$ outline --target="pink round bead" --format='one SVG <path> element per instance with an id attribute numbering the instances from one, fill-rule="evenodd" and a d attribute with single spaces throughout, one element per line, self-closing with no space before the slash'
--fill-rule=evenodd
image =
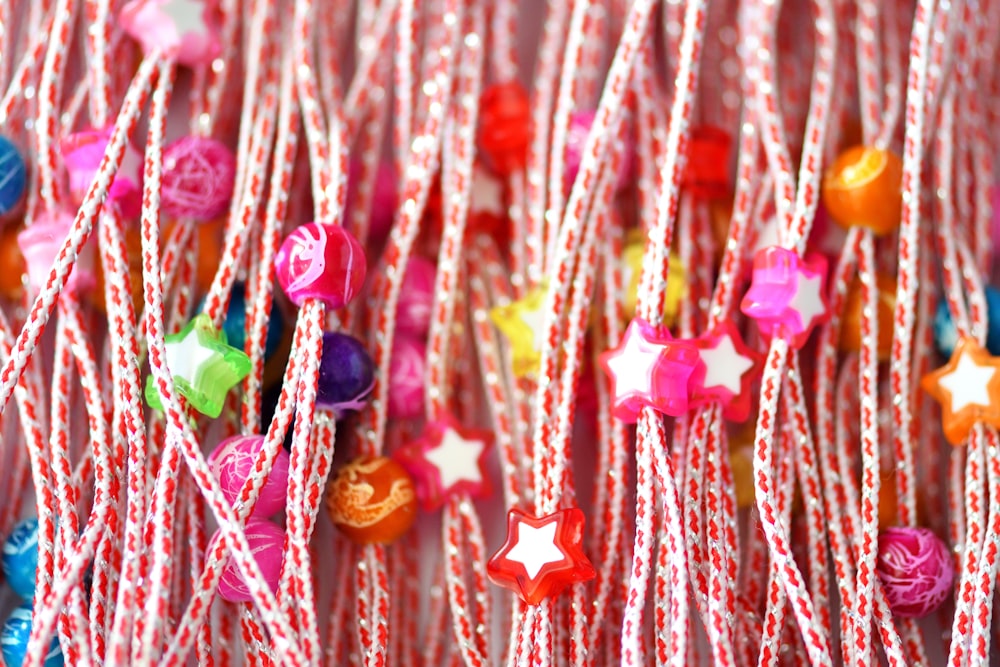
<path id="1" fill-rule="evenodd" d="M 66 212 L 61 211 L 54 213 L 45 213 L 38 216 L 31 224 L 18 234 L 17 241 L 26 265 L 29 284 L 32 290 L 36 292 L 44 288 L 59 251 L 68 236 L 74 220 L 73 216 Z M 67 280 L 65 290 L 91 289 L 96 282 L 93 270 L 93 257 L 92 248 L 88 245 L 83 248 Z"/>
<path id="2" fill-rule="evenodd" d="M 424 407 L 424 378 L 426 366 L 426 352 L 424 342 L 405 336 L 395 338 L 390 365 L 388 408 L 388 416 L 392 418 L 411 419 L 422 416 Z"/>
<path id="3" fill-rule="evenodd" d="M 887 601 L 893 613 L 899 617 L 917 618 L 925 616 L 937 609 L 951 593 L 954 575 L 953 562 L 946 545 L 929 529 L 914 527 L 893 527 L 881 531 L 878 540 L 878 554 L 876 570 L 885 591 Z"/>
<path id="4" fill-rule="evenodd" d="M 174 218 L 209 221 L 218 217 L 227 211 L 233 196 L 236 168 L 235 156 L 223 143 L 209 138 L 186 136 L 173 142 L 164 149 L 161 202 L 163 211 Z"/>
<path id="5" fill-rule="evenodd" d="M 566 139 L 566 160 L 564 172 L 564 183 L 567 189 L 571 187 L 576 178 L 582 163 L 590 132 L 596 117 L 596 111 L 577 111 L 570 114 L 568 133 Z M 632 152 L 620 140 L 616 140 L 616 144 L 621 147 L 621 155 L 616 176 L 616 189 L 623 189 L 628 183 L 632 169 Z"/>
<path id="6" fill-rule="evenodd" d="M 249 546 L 269 588 L 272 592 L 277 590 L 283 558 L 284 531 L 270 521 L 252 520 L 245 526 L 245 533 Z M 245 602 L 253 600 L 248 587 L 234 560 L 230 554 L 220 580 L 218 590 L 220 596 L 230 602 Z M 208 548 L 208 554 L 214 549 L 214 543 L 219 537 L 218 533 Z"/>
<path id="7" fill-rule="evenodd" d="M 429 331 L 433 305 L 433 294 L 436 271 L 436 266 L 428 260 L 421 257 L 411 257 L 406 268 L 400 292 L 396 315 L 396 329 L 398 333 L 416 338 L 425 338 Z"/>
<path id="8" fill-rule="evenodd" d="M 263 449 L 265 438 L 259 435 L 229 437 L 222 441 L 208 457 L 208 463 L 219 481 L 224 495 L 234 508 L 238 503 L 240 491 L 246 481 L 252 474 L 254 463 L 259 453 Z M 260 490 L 258 498 L 251 516 L 263 519 L 271 516 L 282 510 L 285 505 L 289 473 L 289 456 L 285 448 L 279 448 L 277 456 L 267 480 Z"/>
<path id="9" fill-rule="evenodd" d="M 340 308 L 350 302 L 362 287 L 366 273 L 367 265 L 363 249 L 355 238 L 340 226 L 312 222 L 300 226 L 291 232 L 285 239 L 275 258 L 276 273 L 279 282 L 289 299 L 298 306 L 302 306 L 306 299 L 313 298 L 320 299 L 332 308 Z"/>

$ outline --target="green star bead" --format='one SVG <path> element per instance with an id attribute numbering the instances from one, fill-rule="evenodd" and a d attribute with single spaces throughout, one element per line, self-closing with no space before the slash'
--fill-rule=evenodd
<path id="1" fill-rule="evenodd" d="M 227 393 L 251 372 L 251 361 L 245 353 L 227 344 L 224 332 L 215 329 L 207 315 L 202 314 L 197 316 L 178 333 L 165 336 L 166 364 L 173 378 L 175 388 L 196 410 L 210 417 L 216 418 L 221 414 Z M 152 377 L 148 377 L 145 389 L 145 396 L 149 405 L 156 410 L 163 410 L 163 403 Z"/>

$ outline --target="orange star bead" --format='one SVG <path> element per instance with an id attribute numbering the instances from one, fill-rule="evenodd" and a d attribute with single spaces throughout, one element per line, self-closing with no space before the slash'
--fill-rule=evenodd
<path id="1" fill-rule="evenodd" d="M 971 338 L 962 337 L 947 364 L 924 377 L 921 384 L 941 405 L 943 429 L 946 437 L 951 444 L 960 445 L 965 441 L 973 425 L 978 422 L 985 422 L 1000 428 L 1000 358 L 992 356 Z"/>

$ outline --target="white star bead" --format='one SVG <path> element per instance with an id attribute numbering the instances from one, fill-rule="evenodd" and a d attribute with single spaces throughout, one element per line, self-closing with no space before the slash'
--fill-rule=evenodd
<path id="1" fill-rule="evenodd" d="M 742 388 L 741 377 L 754 366 L 753 361 L 739 353 L 736 349 L 729 334 L 720 337 L 716 346 L 712 348 L 699 350 L 699 355 L 706 368 L 705 378 L 703 384 L 705 389 L 721 387 L 735 395 L 739 394 Z"/>
<path id="2" fill-rule="evenodd" d="M 822 276 L 816 275 L 811 277 L 801 273 L 797 283 L 797 291 L 789 304 L 800 314 L 803 329 L 808 329 L 811 323 L 825 314 L 826 310 L 822 295 Z"/>

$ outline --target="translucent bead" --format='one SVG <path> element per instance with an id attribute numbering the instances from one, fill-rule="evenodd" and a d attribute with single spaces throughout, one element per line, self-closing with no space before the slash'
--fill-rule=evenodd
<path id="1" fill-rule="evenodd" d="M 355 238 L 340 226 L 311 222 L 296 228 L 285 239 L 275 258 L 276 273 L 279 282 L 289 299 L 298 306 L 302 306 L 307 299 L 314 298 L 325 302 L 329 308 L 341 308 L 350 302 L 360 290 L 364 282 L 367 266 L 363 249 Z"/>
<path id="2" fill-rule="evenodd" d="M 230 504 L 236 507 L 240 498 L 240 491 L 247 480 L 251 477 L 257 456 L 264 446 L 265 438 L 261 435 L 239 435 L 224 439 L 208 457 L 208 463 L 219 481 L 223 492 Z M 258 498 L 251 516 L 262 519 L 272 516 L 285 508 L 289 473 L 289 453 L 280 447 L 269 475 L 259 492 Z"/>
<path id="3" fill-rule="evenodd" d="M 225 319 L 222 327 L 229 345 L 240 350 L 245 350 L 246 346 L 247 305 L 246 296 L 246 288 L 244 283 L 238 281 L 233 285 Z M 285 324 L 283 315 L 272 299 L 264 351 L 265 360 L 270 359 L 277 349 L 281 341 Z M 201 312 L 204 306 L 203 298 L 196 311 Z"/>
<path id="4" fill-rule="evenodd" d="M 25 191 L 27 182 L 26 165 L 23 157 L 14 143 L 0 134 L 0 216 L 6 215 L 15 209 L 21 201 Z"/>
<path id="5" fill-rule="evenodd" d="M 359 544 L 387 544 L 395 541 L 411 528 L 417 514 L 417 498 L 413 480 L 401 465 L 386 457 L 362 457 L 351 462 L 340 469 L 331 480 L 326 495 L 326 507 L 334 525 L 350 539 Z"/>
<path id="6" fill-rule="evenodd" d="M 730 157 L 732 140 L 728 132 L 716 127 L 703 125 L 693 127 L 690 132 L 687 160 L 682 182 L 683 188 L 695 198 L 712 200 L 726 197 L 730 189 Z"/>
<path id="7" fill-rule="evenodd" d="M 525 167 L 530 136 L 531 113 L 528 94 L 522 85 L 515 81 L 490 85 L 483 91 L 480 102 L 480 114 L 479 145 L 490 165 L 499 175 L 507 176 Z"/>
<path id="8" fill-rule="evenodd" d="M 273 593 L 277 590 L 282 565 L 285 534 L 283 530 L 271 522 L 262 520 L 250 520 L 245 527 L 245 534 L 250 549 L 268 587 Z M 223 599 L 232 602 L 248 602 L 253 599 L 249 588 L 233 558 L 230 555 L 219 582 L 218 593 Z M 214 548 L 214 542 L 219 538 L 218 534 L 209 545 L 206 553 L 211 553 Z"/>
<path id="9" fill-rule="evenodd" d="M 30 602 L 34 596 L 38 558 L 38 522 L 36 518 L 29 518 L 18 523 L 14 528 L 4 543 L 2 557 L 2 566 L 6 581 L 13 591 L 23 599 Z"/>
<path id="10" fill-rule="evenodd" d="M 954 568 L 952 558 L 946 545 L 929 529 L 914 527 L 893 527 L 881 531 L 878 540 L 878 551 L 876 571 L 886 595 L 887 601 L 894 615 L 906 618 L 918 618 L 926 616 L 935 610 L 947 599 L 951 597 L 954 577 Z"/>
<path id="11" fill-rule="evenodd" d="M 236 160 L 231 150 L 219 141 L 203 137 L 187 136 L 175 141 L 165 148 L 163 155 L 163 165 L 161 203 L 164 212 L 174 218 L 208 221 L 226 213 L 232 199 L 235 182 Z"/>
<path id="12" fill-rule="evenodd" d="M 866 146 L 856 146 L 841 153 L 824 175 L 822 190 L 823 201 L 829 214 L 836 222 L 845 227 L 862 226 L 879 235 L 885 235 L 895 230 L 900 224 L 901 204 L 902 162 L 898 156 L 888 151 Z"/>
<path id="13" fill-rule="evenodd" d="M 3 654 L 4 661 L 7 667 L 21 667 L 25 660 L 32 628 L 33 610 L 31 603 L 24 603 L 13 610 L 0 631 L 0 648 Z M 49 649 L 42 662 L 43 667 L 61 667 L 65 663 L 58 636 L 52 638 Z"/>
<path id="14" fill-rule="evenodd" d="M 69 179 L 70 194 L 76 206 L 82 204 L 102 163 L 113 128 L 109 127 L 101 129 L 90 129 L 70 134 L 63 139 L 60 146 L 63 160 Z M 130 143 L 126 143 L 121 164 L 108 190 L 106 201 L 113 203 L 124 218 L 136 218 L 141 213 L 142 199 L 143 155 Z"/>
<path id="15" fill-rule="evenodd" d="M 828 316 L 824 285 L 826 271 L 826 260 L 821 256 L 813 256 L 805 262 L 793 252 L 779 246 L 770 246 L 760 250 L 755 254 L 751 284 L 741 303 L 741 312 L 756 320 L 761 331 L 766 337 L 777 336 L 788 341 L 794 348 L 799 349 L 804 345 L 814 328 Z"/>
<path id="16" fill-rule="evenodd" d="M 433 305 L 433 294 L 436 272 L 435 264 L 419 256 L 409 258 L 400 291 L 396 314 L 396 330 L 398 334 L 407 335 L 416 338 L 425 338 L 429 331 Z"/>
<path id="17" fill-rule="evenodd" d="M 403 336 L 395 338 L 390 365 L 388 408 L 388 416 L 392 418 L 413 419 L 422 415 L 424 408 L 426 357 L 426 351 L 424 342 Z"/>
<path id="18" fill-rule="evenodd" d="M 69 235 L 74 219 L 69 213 L 61 211 L 39 215 L 32 224 L 18 234 L 18 243 L 27 268 L 29 286 L 35 292 L 41 291 L 45 286 L 61 247 Z M 66 280 L 65 290 L 90 290 L 96 283 L 93 270 L 93 257 L 92 246 L 87 245 L 82 249 L 72 270 Z"/>
<path id="19" fill-rule="evenodd" d="M 345 417 L 349 412 L 362 410 L 375 385 L 375 365 L 364 345 L 354 337 L 342 333 L 328 332 L 323 334 L 323 349 L 320 363 L 317 393 L 317 405 L 333 412 L 337 420 Z"/>
<path id="20" fill-rule="evenodd" d="M 209 64 L 222 53 L 219 20 L 213 3 L 202 0 L 131 0 L 120 11 L 119 22 L 123 30 L 141 44 L 145 54 L 161 53 L 173 58 L 180 64 L 192 67 Z"/>

